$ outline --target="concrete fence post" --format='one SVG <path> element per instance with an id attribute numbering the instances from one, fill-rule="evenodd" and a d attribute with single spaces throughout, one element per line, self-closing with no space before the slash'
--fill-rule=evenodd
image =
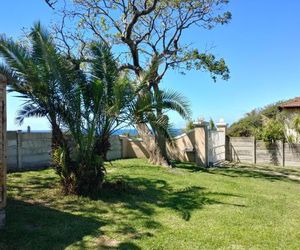
<path id="1" fill-rule="evenodd" d="M 256 157 L 256 139 L 257 138 L 253 137 L 253 164 L 255 165 L 257 160 Z"/>
<path id="2" fill-rule="evenodd" d="M 283 140 L 281 141 L 282 145 L 282 165 L 284 168 L 285 164 L 285 141 Z"/>
<path id="3" fill-rule="evenodd" d="M 18 130 L 16 133 L 17 155 L 17 169 L 22 169 L 22 130 Z"/>

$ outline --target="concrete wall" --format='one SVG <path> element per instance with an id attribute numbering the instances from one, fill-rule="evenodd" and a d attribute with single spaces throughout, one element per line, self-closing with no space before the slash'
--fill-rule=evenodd
<path id="1" fill-rule="evenodd" d="M 167 149 L 171 159 L 186 162 L 194 162 L 198 165 L 202 165 L 206 166 L 212 162 L 207 158 L 214 159 L 219 162 L 225 160 L 223 153 L 225 150 L 225 131 L 214 131 L 214 133 L 221 133 L 221 136 L 217 136 L 217 140 L 211 140 L 215 137 L 211 135 L 210 145 L 211 149 L 208 151 L 208 142 L 209 132 L 207 128 L 207 123 L 203 122 L 195 124 L 195 129 L 188 133 L 183 134 L 174 138 L 172 145 L 168 144 Z M 19 131 L 10 131 L 7 133 L 8 153 L 7 161 L 9 170 L 38 169 L 49 166 L 51 163 L 51 133 L 30 133 Z M 148 158 L 149 156 L 146 146 L 141 139 L 134 139 L 123 136 L 114 135 L 110 138 L 111 148 L 107 155 L 108 160 L 112 160 L 126 158 Z"/>
<path id="2" fill-rule="evenodd" d="M 26 133 L 19 131 L 7 131 L 7 162 L 8 170 L 36 169 L 49 166 L 51 162 L 51 133 Z"/>
<path id="3" fill-rule="evenodd" d="M 38 169 L 50 166 L 51 162 L 51 132 L 41 133 L 37 133 L 33 132 L 29 133 L 20 131 L 7 131 L 7 162 L 8 170 L 12 171 L 16 170 L 31 169 Z M 111 150 L 109 151 L 107 156 L 109 160 L 113 160 L 122 158 L 122 145 L 120 139 L 120 137 L 116 135 L 111 137 L 110 141 L 111 145 Z"/>
<path id="4" fill-rule="evenodd" d="M 121 159 L 122 157 L 122 149 L 121 138 L 117 135 L 112 135 L 110 139 L 111 147 L 107 154 L 107 159 L 110 160 Z"/>
<path id="5" fill-rule="evenodd" d="M 227 154 L 226 158 L 231 161 L 245 163 L 258 164 L 262 164 L 282 166 L 289 166 L 300 167 L 300 144 L 295 144 L 283 143 L 282 141 L 278 141 L 272 144 L 267 144 L 260 140 L 256 140 L 252 137 L 232 137 L 228 139 L 228 147 Z"/>
<path id="6" fill-rule="evenodd" d="M 208 141 L 209 131 L 207 128 L 208 123 L 204 122 L 195 123 L 195 128 L 188 133 L 184 133 L 178 136 L 173 139 L 173 143 L 167 145 L 167 150 L 171 159 L 186 162 L 194 162 L 200 166 L 206 166 L 209 164 L 208 159 L 209 154 L 208 151 Z M 146 158 L 149 156 L 146 147 L 141 139 L 130 139 L 126 137 L 121 137 L 122 145 L 122 158 Z M 215 155 L 210 159 L 216 159 L 218 162 L 225 161 L 225 141 L 226 125 L 224 128 L 224 124 L 220 124 L 222 125 L 222 129 L 214 132 L 222 134 L 222 136 L 218 137 L 218 142 L 213 141 L 212 144 L 213 149 L 212 151 Z M 220 138 L 224 139 L 220 143 Z"/>
<path id="7" fill-rule="evenodd" d="M 146 147 L 141 139 L 135 138 L 134 139 L 126 137 L 127 136 L 120 136 L 121 141 L 122 145 L 121 146 L 122 152 L 121 154 L 122 158 L 148 158 L 149 156 Z"/>
<path id="8" fill-rule="evenodd" d="M 195 129 L 191 131 L 180 135 L 176 137 L 175 137 L 173 141 L 175 145 L 169 144 L 167 146 L 167 150 L 170 156 L 173 160 L 176 160 L 186 162 L 195 162 Z"/>

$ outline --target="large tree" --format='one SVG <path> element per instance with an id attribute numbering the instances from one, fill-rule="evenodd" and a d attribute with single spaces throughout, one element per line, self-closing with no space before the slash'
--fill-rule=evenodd
<path id="1" fill-rule="evenodd" d="M 199 31 L 195 28 L 211 29 L 218 24 L 226 24 L 231 18 L 231 14 L 222 10 L 229 0 L 120 0 L 65 0 L 63 4 L 58 1 L 46 1 L 51 7 L 57 9 L 61 16 L 61 23 L 55 26 L 57 38 L 61 43 L 62 48 L 70 54 L 74 54 L 75 49 L 79 50 L 77 61 L 79 63 L 88 57 L 85 52 L 86 45 L 93 40 L 98 39 L 110 46 L 119 54 L 118 58 L 121 63 L 119 70 L 130 70 L 139 81 L 144 77 L 145 72 L 151 72 L 147 82 L 148 90 L 158 97 L 160 90 L 159 84 L 169 69 L 176 69 L 181 72 L 192 69 L 209 71 L 214 80 L 218 75 L 225 79 L 229 78 L 229 71 L 223 59 L 216 59 L 214 55 L 204 51 L 200 51 L 192 46 L 190 41 L 186 42 L 183 35 L 192 30 Z M 156 164 L 169 165 L 166 154 L 164 136 L 160 133 L 155 133 L 154 140 L 148 140 L 154 129 L 149 124 L 136 122 L 139 134 L 147 144 L 151 162 Z M 163 110 L 158 107 L 154 115 L 159 119 L 163 118 Z M 145 91 L 140 91 L 139 95 L 142 99 Z"/>

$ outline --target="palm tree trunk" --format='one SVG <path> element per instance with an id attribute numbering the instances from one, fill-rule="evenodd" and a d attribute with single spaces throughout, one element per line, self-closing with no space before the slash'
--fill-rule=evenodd
<path id="1" fill-rule="evenodd" d="M 95 149 L 96 153 L 101 156 L 104 161 L 107 161 L 107 154 L 111 146 L 110 141 L 110 137 L 109 133 L 105 133 L 103 134 L 98 136 L 96 140 Z"/>
<path id="2" fill-rule="evenodd" d="M 158 131 L 157 139 L 158 143 L 158 145 L 163 156 L 170 166 L 171 166 L 171 162 L 169 158 L 169 156 L 167 150 L 167 143 L 165 138 L 164 135 L 163 135 Z"/>
<path id="3" fill-rule="evenodd" d="M 168 156 L 167 150 L 167 146 L 165 137 L 158 129 L 156 139 L 158 143 L 158 147 L 160 148 L 161 153 L 164 158 L 168 163 L 171 167 L 171 163 Z M 151 85 L 153 88 L 155 95 L 158 95 L 159 93 L 159 82 L 152 82 Z M 163 112 L 161 108 L 158 107 L 156 110 L 157 119 L 159 119 L 163 116 Z"/>
<path id="4" fill-rule="evenodd" d="M 139 134 L 139 135 L 143 141 L 149 154 L 149 161 L 151 164 L 165 166 L 169 167 L 170 165 L 168 161 L 163 154 L 159 145 L 158 141 L 153 135 L 151 131 L 145 123 L 137 123 L 136 127 Z"/>

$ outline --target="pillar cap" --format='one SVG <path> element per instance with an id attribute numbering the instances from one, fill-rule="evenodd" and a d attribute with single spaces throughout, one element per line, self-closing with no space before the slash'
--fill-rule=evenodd
<path id="1" fill-rule="evenodd" d="M 217 124 L 216 122 L 216 126 L 219 127 L 227 127 L 228 125 L 222 117 Z"/>

